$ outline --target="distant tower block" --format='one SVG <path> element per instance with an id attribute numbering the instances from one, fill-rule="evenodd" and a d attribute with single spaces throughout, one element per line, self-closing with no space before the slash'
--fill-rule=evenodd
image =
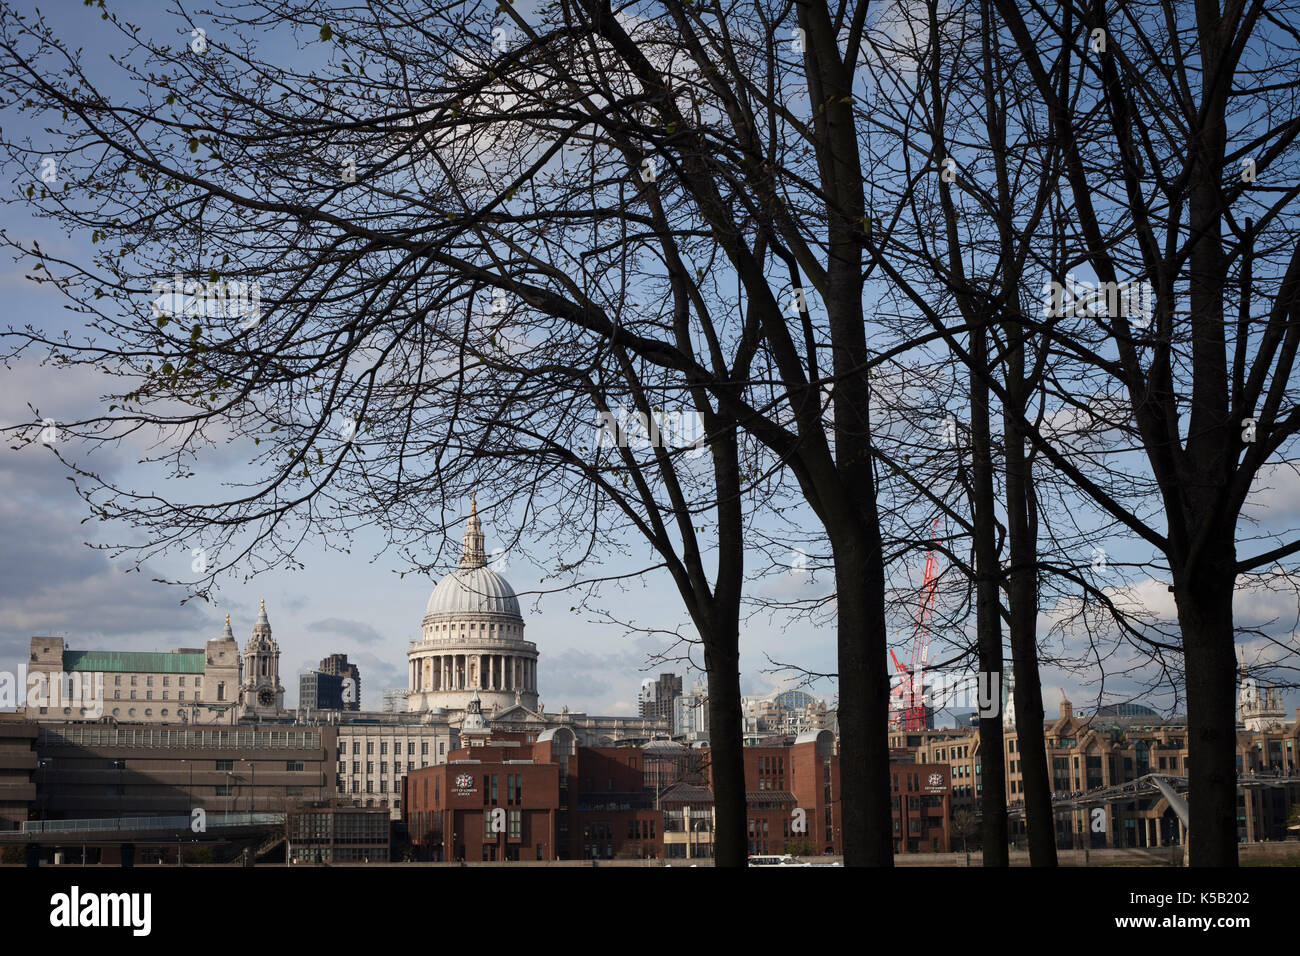
<path id="1" fill-rule="evenodd" d="M 349 662 L 346 654 L 333 654 L 320 661 L 319 672 L 340 678 L 344 681 L 342 709 L 348 711 L 359 711 L 361 699 L 361 681 L 358 667 L 354 664 Z M 350 688 L 347 684 L 348 679 L 352 681 Z"/>

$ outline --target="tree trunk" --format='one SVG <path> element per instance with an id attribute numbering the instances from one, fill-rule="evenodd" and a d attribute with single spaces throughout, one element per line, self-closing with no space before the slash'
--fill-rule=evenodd
<path id="1" fill-rule="evenodd" d="M 1007 585 L 1010 643 L 1013 661 L 1015 717 L 1031 866 L 1057 866 L 1055 818 L 1051 801 L 1051 789 L 1044 734 L 1044 711 L 1037 655 L 1037 620 L 1038 606 L 1036 558 L 1037 546 L 1029 465 L 1023 432 L 1017 425 L 1021 414 L 1003 413 L 1006 448 L 1006 489 L 1010 566 Z M 1022 410 L 1023 344 L 1019 343 L 1010 350 L 1008 366 L 1008 402 Z"/>
<path id="2" fill-rule="evenodd" d="M 986 332 L 981 327 L 971 333 L 972 370 L 970 377 L 972 475 L 971 503 L 975 558 L 977 637 L 979 666 L 1000 702 L 1003 676 L 999 583 L 1000 569 L 997 555 L 989 414 L 989 391 L 983 376 L 987 367 Z M 980 776 L 976 786 L 980 787 L 983 816 L 983 858 L 985 866 L 1005 866 L 1009 864 L 1006 805 L 1005 756 L 1003 749 L 1002 716 L 1000 706 L 992 716 L 979 716 Z"/>
<path id="3" fill-rule="evenodd" d="M 746 798 L 742 739 L 740 674 L 737 633 L 733 632 L 731 639 L 707 640 L 704 649 L 708 694 L 710 756 L 716 830 L 714 836 L 714 865 L 720 867 L 743 867 L 747 865 L 748 849 L 746 842 Z"/>
<path id="4" fill-rule="evenodd" d="M 891 793 L 889 787 L 887 651 L 883 598 L 883 567 L 878 535 L 873 543 L 861 539 L 872 536 L 847 534 L 857 522 L 848 522 L 831 536 L 836 570 L 839 691 L 840 768 L 842 845 L 846 866 L 893 866 Z"/>
<path id="5" fill-rule="evenodd" d="M 1232 617 L 1233 573 L 1220 566 L 1186 582 L 1175 578 L 1175 597 L 1183 640 L 1187 692 L 1189 781 L 1189 840 L 1190 865 L 1204 867 L 1229 867 L 1238 865 L 1236 753 L 1236 672 Z M 1229 548 L 1229 566 L 1235 558 Z"/>

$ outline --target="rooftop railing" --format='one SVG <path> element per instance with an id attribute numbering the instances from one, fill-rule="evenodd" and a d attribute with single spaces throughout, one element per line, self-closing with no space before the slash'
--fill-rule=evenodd
<path id="1" fill-rule="evenodd" d="M 102 747 L 186 749 L 319 749 L 321 745 L 321 732 L 313 730 L 257 730 L 120 728 L 102 727 L 40 728 L 41 747 L 69 745 L 73 746 Z"/>
<path id="2" fill-rule="evenodd" d="M 189 815 L 169 816 L 144 816 L 109 818 L 31 821 L 22 822 L 21 833 L 95 832 L 112 831 L 190 830 L 192 819 Z M 281 825 L 284 821 L 284 813 L 249 813 L 207 814 L 206 829 L 236 827 Z"/>

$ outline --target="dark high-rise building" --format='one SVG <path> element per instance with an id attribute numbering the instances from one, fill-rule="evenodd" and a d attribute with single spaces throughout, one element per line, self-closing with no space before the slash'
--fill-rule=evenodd
<path id="1" fill-rule="evenodd" d="M 314 670 L 300 676 L 299 707 L 310 710 L 345 710 L 343 696 L 344 678 Z"/>
<path id="2" fill-rule="evenodd" d="M 343 679 L 343 699 L 341 710 L 360 711 L 361 685 L 359 670 L 355 664 L 349 663 L 346 654 L 333 654 L 321 660 L 319 668 L 321 673 L 334 676 Z M 350 686 L 346 683 L 349 679 L 352 682 Z"/>
<path id="3" fill-rule="evenodd" d="M 673 711 L 673 701 L 682 695 L 683 683 L 681 678 L 671 673 L 663 673 L 656 681 L 648 680 L 643 681 L 639 699 L 639 716 L 646 718 L 672 719 Z"/>

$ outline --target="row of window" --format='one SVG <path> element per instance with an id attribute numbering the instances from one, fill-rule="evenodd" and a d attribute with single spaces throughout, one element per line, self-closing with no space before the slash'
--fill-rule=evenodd
<path id="1" fill-rule="evenodd" d="M 396 775 L 408 771 L 417 769 L 416 761 L 412 761 L 405 763 L 398 761 L 392 765 L 392 773 Z M 353 761 L 351 767 L 351 774 L 362 774 L 361 761 Z M 389 763 L 380 761 L 378 772 L 382 775 L 389 775 Z M 348 772 L 347 763 L 340 760 L 337 765 L 337 774 L 343 774 Z M 374 762 L 366 761 L 364 774 L 375 774 Z M 427 761 L 422 761 L 418 766 L 423 767 L 429 766 Z"/>
<path id="2" fill-rule="evenodd" d="M 341 759 L 347 755 L 347 742 L 339 742 L 338 755 Z M 366 755 L 375 755 L 375 741 L 366 741 Z M 420 754 L 426 757 L 429 753 L 429 742 L 423 740 L 420 744 Z M 406 747 L 406 755 L 415 755 L 415 741 L 408 741 Z M 389 743 L 381 740 L 379 754 L 383 756 L 388 754 Z M 354 739 L 351 752 L 354 756 L 360 754 L 360 741 Z M 398 756 L 401 752 L 401 742 L 393 742 L 393 754 Z M 445 740 L 439 743 L 439 755 L 445 754 Z"/>
<path id="3" fill-rule="evenodd" d="M 236 761 L 232 759 L 219 759 L 213 761 L 215 770 L 219 772 L 224 771 L 233 771 Z M 302 772 L 306 770 L 305 761 L 301 760 L 286 760 L 285 765 L 285 772 Z M 192 765 L 189 769 L 201 771 L 207 769 L 199 766 L 199 760 L 188 760 L 181 763 Z M 111 762 L 113 769 L 126 769 L 126 759 Z M 239 761 L 242 766 L 249 767 L 249 761 Z"/>
<path id="4" fill-rule="evenodd" d="M 178 691 L 177 701 L 186 701 L 186 691 Z M 133 690 L 129 692 L 129 699 L 133 700 L 137 699 L 137 691 Z M 114 691 L 114 700 L 122 700 L 121 691 Z M 169 700 L 169 691 L 162 691 L 161 700 Z M 153 700 L 152 691 L 146 691 L 146 700 Z M 199 701 L 199 695 L 196 691 L 193 700 Z"/>
<path id="5" fill-rule="evenodd" d="M 522 805 L 522 774 L 506 774 L 506 787 L 507 805 Z M 498 802 L 498 774 L 484 774 L 483 779 L 483 804 L 496 806 Z"/>
<path id="6" fill-rule="evenodd" d="M 122 675 L 114 675 L 114 686 L 122 686 Z M 161 685 L 165 687 L 170 686 L 170 678 L 164 675 L 161 679 Z M 130 675 L 130 686 L 137 686 L 138 675 Z M 179 676 L 177 684 L 182 687 L 186 686 L 186 676 Z M 153 676 L 146 676 L 146 681 L 145 686 L 154 686 L 154 680 Z M 193 676 L 193 687 L 200 687 L 201 678 L 198 676 Z"/>
<path id="7" fill-rule="evenodd" d="M 112 716 L 121 717 L 121 707 L 114 707 L 111 712 Z M 137 717 L 137 709 L 131 706 L 127 712 L 130 717 Z M 144 716 L 153 717 L 153 708 L 144 708 Z M 170 713 L 169 709 L 164 708 L 160 710 L 160 717 L 168 717 Z M 87 708 L 79 708 L 79 716 L 88 716 Z M 73 713 L 71 708 L 65 707 L 63 711 L 64 716 L 69 716 Z M 49 707 L 40 707 L 38 712 L 43 715 L 48 713 Z M 131 692 L 131 699 L 135 699 L 135 692 Z M 120 699 L 116 692 L 114 699 Z M 183 692 L 180 699 L 184 700 Z"/>
<path id="8" fill-rule="evenodd" d="M 948 759 L 968 758 L 970 748 L 967 744 L 966 746 L 954 746 L 950 748 L 945 748 L 937 750 L 935 757 L 939 761 L 944 761 Z"/>

